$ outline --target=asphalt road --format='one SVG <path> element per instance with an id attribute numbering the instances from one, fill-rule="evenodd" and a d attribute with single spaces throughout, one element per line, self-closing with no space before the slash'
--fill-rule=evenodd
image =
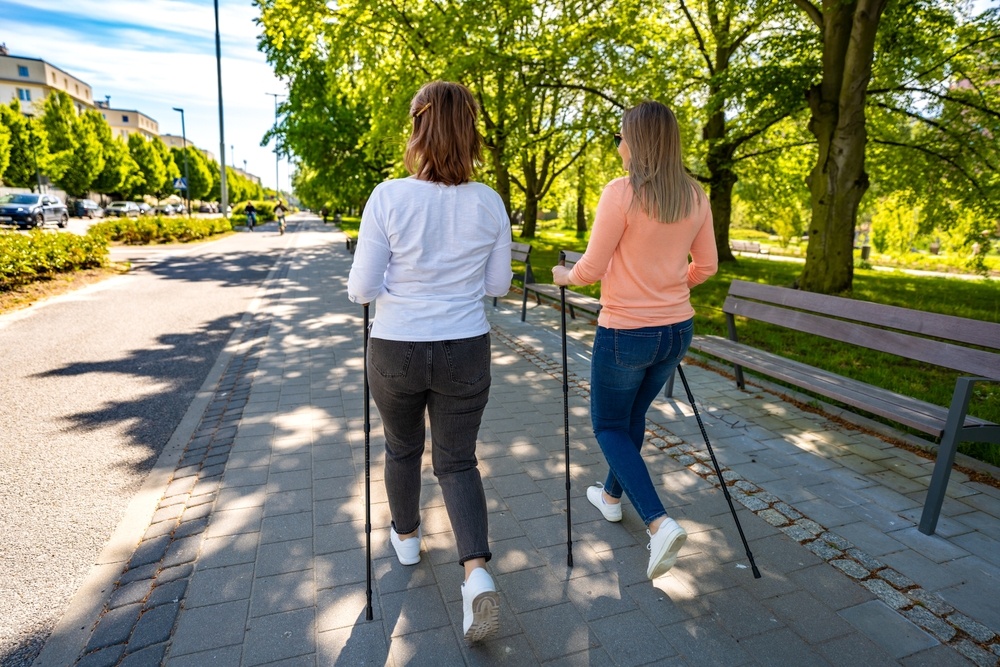
<path id="1" fill-rule="evenodd" d="M 243 233 L 199 245 L 113 250 L 114 259 L 133 258 L 136 266 L 131 273 L 0 318 L 0 570 L 0 667 L 29 666 L 124 514 L 131 497 L 138 490 L 267 275 L 291 237 L 265 231 L 252 234 Z"/>

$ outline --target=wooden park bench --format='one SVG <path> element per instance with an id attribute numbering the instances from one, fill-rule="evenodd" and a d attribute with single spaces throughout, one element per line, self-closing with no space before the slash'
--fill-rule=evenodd
<path id="1" fill-rule="evenodd" d="M 730 240 L 730 246 L 733 251 L 741 253 L 769 255 L 769 251 L 766 247 L 762 247 L 760 243 L 756 242 L 740 240 Z"/>
<path id="2" fill-rule="evenodd" d="M 744 367 L 802 389 L 907 426 L 940 440 L 936 461 L 918 530 L 930 536 L 935 531 L 958 443 L 965 441 L 1000 443 L 1000 425 L 967 415 L 974 385 L 979 382 L 1000 382 L 1000 324 L 736 280 L 732 282 L 723 309 L 727 317 L 728 337 L 696 336 L 691 348 L 732 363 L 739 388 L 745 388 Z M 965 373 L 956 380 L 949 409 L 807 365 L 738 342 L 737 317 L 752 319 Z"/>
<path id="3" fill-rule="evenodd" d="M 525 280 L 523 286 L 521 321 L 525 321 L 527 300 L 529 293 L 534 295 L 536 301 L 540 306 L 542 297 L 561 303 L 560 287 L 551 283 L 535 283 L 530 264 L 530 259 L 526 254 L 525 261 Z M 602 308 L 598 299 L 579 293 L 567 288 L 565 292 L 566 304 L 571 317 L 575 319 L 577 310 L 588 313 L 596 317 Z M 582 253 L 566 250 L 562 250 L 565 257 L 565 265 L 569 270 L 582 258 Z"/>

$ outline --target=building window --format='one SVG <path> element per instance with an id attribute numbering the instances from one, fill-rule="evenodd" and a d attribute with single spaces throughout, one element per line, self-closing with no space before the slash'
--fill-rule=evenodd
<path id="1" fill-rule="evenodd" d="M 25 89 L 17 88 L 18 99 L 22 102 L 31 102 L 31 92 L 29 89 Z"/>
<path id="2" fill-rule="evenodd" d="M 129 121 L 129 116 L 127 115 L 122 115 L 122 122 L 124 123 L 128 123 Z"/>
<path id="3" fill-rule="evenodd" d="M 22 77 L 28 77 L 29 75 L 29 71 L 27 67 L 25 66 L 20 66 L 19 64 L 18 69 L 18 75 Z"/>
<path id="4" fill-rule="evenodd" d="M 75 91 L 78 96 L 79 94 L 79 85 L 77 84 L 75 84 Z"/>

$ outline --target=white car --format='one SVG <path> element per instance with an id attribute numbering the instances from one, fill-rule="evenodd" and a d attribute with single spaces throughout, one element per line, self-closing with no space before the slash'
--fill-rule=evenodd
<path id="1" fill-rule="evenodd" d="M 137 203 L 132 202 L 120 201 L 114 201 L 105 210 L 106 216 L 129 217 L 140 217 L 141 211 Z"/>

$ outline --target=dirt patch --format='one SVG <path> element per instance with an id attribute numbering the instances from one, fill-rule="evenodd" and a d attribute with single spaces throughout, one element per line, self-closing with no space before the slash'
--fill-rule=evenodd
<path id="1" fill-rule="evenodd" d="M 59 274 L 49 279 L 34 282 L 9 291 L 0 291 L 0 315 L 28 307 L 42 300 L 70 292 L 130 271 L 130 265 L 126 263 L 112 263 L 107 267 L 81 270 L 64 274 Z"/>

